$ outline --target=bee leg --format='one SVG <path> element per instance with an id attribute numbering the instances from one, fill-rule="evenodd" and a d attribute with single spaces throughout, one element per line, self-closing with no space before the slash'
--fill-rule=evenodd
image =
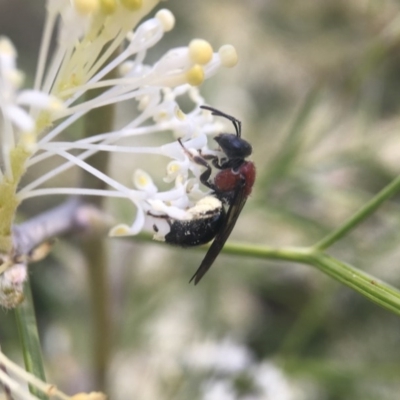
<path id="1" fill-rule="evenodd" d="M 178 141 L 189 158 L 197 164 L 206 168 L 206 169 L 200 176 L 200 180 L 204 185 L 213 190 L 215 190 L 215 186 L 209 181 L 212 171 L 212 169 L 208 162 L 202 157 L 200 156 L 195 156 L 189 152 L 183 144 L 179 138 Z M 212 162 L 214 163 L 214 158 Z"/>

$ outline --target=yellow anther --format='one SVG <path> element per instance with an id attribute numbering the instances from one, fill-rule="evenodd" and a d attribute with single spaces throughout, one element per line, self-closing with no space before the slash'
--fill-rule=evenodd
<path id="1" fill-rule="evenodd" d="M 186 115 L 178 106 L 175 110 L 175 114 L 176 118 L 182 121 L 186 119 Z"/>
<path id="2" fill-rule="evenodd" d="M 154 186 L 153 182 L 149 174 L 144 171 L 140 169 L 139 169 L 134 172 L 133 178 L 133 182 L 134 184 L 139 190 L 143 190 L 150 189 Z"/>
<path id="3" fill-rule="evenodd" d="M 141 0 L 121 0 L 121 4 L 126 8 L 131 11 L 135 11 L 140 9 L 142 7 L 143 3 L 143 1 Z"/>
<path id="4" fill-rule="evenodd" d="M 222 65 L 225 67 L 229 68 L 233 67 L 237 64 L 238 60 L 238 56 L 235 48 L 231 45 L 224 45 L 219 49 L 218 53 L 220 57 Z"/>
<path id="5" fill-rule="evenodd" d="M 106 395 L 100 392 L 93 392 L 89 393 L 78 393 L 71 397 L 72 400 L 105 400 L 107 399 Z"/>
<path id="6" fill-rule="evenodd" d="M 143 95 L 139 100 L 138 109 L 139 111 L 143 111 L 147 107 L 151 100 L 149 95 Z"/>
<path id="7" fill-rule="evenodd" d="M 0 53 L 11 56 L 12 57 L 16 57 L 16 53 L 17 55 L 15 48 L 10 40 L 6 37 L 2 36 L 1 38 L 0 36 Z"/>
<path id="8" fill-rule="evenodd" d="M 141 175 L 138 179 L 138 186 L 146 186 L 148 183 L 148 181 L 146 177 L 142 175 L 142 177 Z"/>
<path id="9" fill-rule="evenodd" d="M 182 175 L 178 175 L 176 178 L 176 181 L 175 181 L 177 185 L 179 185 L 183 184 L 184 180 L 184 177 Z"/>
<path id="10" fill-rule="evenodd" d="M 212 58 L 213 54 L 213 50 L 211 45 L 206 41 L 202 39 L 195 39 L 190 42 L 188 47 L 189 49 L 189 57 L 194 63 L 204 65 L 208 63 Z"/>
<path id="11" fill-rule="evenodd" d="M 179 163 L 175 162 L 170 162 L 167 167 L 167 173 L 170 174 L 174 174 L 180 171 L 181 168 Z"/>
<path id="12" fill-rule="evenodd" d="M 129 226 L 124 224 L 120 224 L 115 226 L 109 231 L 109 236 L 113 236 L 111 237 L 118 236 L 125 236 L 130 235 L 131 231 Z"/>
<path id="13" fill-rule="evenodd" d="M 107 15 L 113 14 L 116 11 L 117 7 L 117 0 L 100 0 L 100 6 L 101 12 Z"/>
<path id="14" fill-rule="evenodd" d="M 72 2 L 73 6 L 78 12 L 79 13 L 85 15 L 90 14 L 97 11 L 99 8 L 99 0 L 73 0 Z"/>
<path id="15" fill-rule="evenodd" d="M 160 22 L 163 28 L 164 32 L 167 32 L 172 30 L 175 24 L 175 18 L 171 11 L 170 11 L 166 9 L 162 9 L 157 12 L 155 16 Z"/>
<path id="16" fill-rule="evenodd" d="M 153 117 L 154 121 L 159 122 L 168 119 L 169 115 L 167 111 L 163 110 L 158 111 L 160 112 L 155 113 Z"/>
<path id="17" fill-rule="evenodd" d="M 189 84 L 193 86 L 199 86 L 204 80 L 204 73 L 203 69 L 200 65 L 196 64 L 186 72 L 186 79 Z"/>
<path id="18" fill-rule="evenodd" d="M 24 81 L 25 77 L 25 76 L 21 71 L 17 70 L 13 69 L 15 70 L 6 71 L 8 72 L 5 75 L 6 77 L 12 85 L 17 88 L 21 87 Z"/>

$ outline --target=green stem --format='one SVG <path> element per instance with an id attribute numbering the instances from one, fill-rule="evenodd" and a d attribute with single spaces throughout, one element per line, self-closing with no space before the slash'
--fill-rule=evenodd
<path id="1" fill-rule="evenodd" d="M 82 249 L 85 256 L 89 274 L 89 279 L 93 317 L 93 342 L 95 383 L 97 388 L 102 391 L 106 391 L 107 372 L 110 362 L 111 355 L 112 323 L 111 318 L 110 293 L 107 264 L 107 251 L 105 245 L 104 238 L 99 235 L 93 235 L 82 243 Z M 90 111 L 85 117 L 84 124 L 84 137 L 90 137 L 96 134 L 113 130 L 115 108 L 113 104 Z M 98 152 L 89 159 L 90 164 L 95 168 L 102 172 L 106 172 L 108 167 L 109 155 L 107 152 Z M 105 189 L 107 185 L 94 176 L 89 174 L 82 175 L 82 187 L 94 189 Z M 101 209 L 103 198 L 96 196 L 85 198 Z M 103 92 L 103 88 L 90 91 L 85 98 L 89 100 L 96 97 Z M 116 71 L 112 71 L 104 79 L 112 79 L 116 77 Z"/>
<path id="2" fill-rule="evenodd" d="M 314 248 L 294 247 L 288 247 L 276 248 L 259 245 L 243 244 L 229 242 L 224 247 L 223 252 L 229 254 L 263 259 L 287 261 L 313 266 L 337 281 L 351 288 L 370 300 L 384 308 L 396 314 L 400 314 L 400 291 L 395 288 L 371 275 L 364 272 L 348 264 L 342 262 L 319 251 Z M 135 239 L 149 239 L 150 235 L 140 235 Z M 204 247 L 198 247 L 199 250 L 204 251 Z"/>
<path id="3" fill-rule="evenodd" d="M 300 262 L 299 263 L 313 266 L 333 278 L 337 281 L 351 288 L 370 300 L 384 308 L 396 314 L 400 314 L 400 291 L 375 277 L 325 254 L 312 248 L 273 248 L 256 245 L 242 245 L 229 243 L 225 245 L 224 250 L 225 253 L 269 259 Z"/>
<path id="4" fill-rule="evenodd" d="M 15 309 L 15 313 L 20 339 L 22 346 L 25 365 L 26 370 L 34 375 L 43 381 L 46 380 L 45 376 L 37 325 L 30 285 L 29 280 L 25 286 L 24 294 L 26 299 Z M 46 400 L 49 398 L 32 386 L 30 386 L 30 392 L 40 399 Z"/>
<path id="5" fill-rule="evenodd" d="M 302 247 L 286 247 L 276 248 L 265 246 L 230 242 L 224 245 L 223 252 L 227 254 L 256 257 L 257 258 L 297 262 L 305 264 L 309 264 L 314 251 L 310 248 Z"/>
<path id="6" fill-rule="evenodd" d="M 97 236 L 96 237 L 88 238 L 82 242 L 82 250 L 86 259 L 89 276 L 92 311 L 92 338 L 94 369 L 94 377 L 97 390 L 106 391 L 106 386 L 107 370 L 109 366 L 111 354 L 111 333 L 110 295 L 109 282 L 107 276 L 107 253 L 104 244 L 104 240 Z"/>
<path id="7" fill-rule="evenodd" d="M 325 250 L 348 233 L 369 216 L 385 201 L 395 194 L 396 192 L 400 190 L 400 176 L 399 176 L 383 189 L 368 202 L 363 206 L 344 223 L 337 229 L 325 237 L 312 247 L 316 250 Z"/>
<path id="8" fill-rule="evenodd" d="M 400 315 L 400 291 L 375 277 L 364 272 L 354 267 L 344 263 L 325 254 L 321 253 L 315 253 L 311 259 L 311 265 L 312 265 L 341 283 L 355 290 L 375 303 L 392 312 Z"/>

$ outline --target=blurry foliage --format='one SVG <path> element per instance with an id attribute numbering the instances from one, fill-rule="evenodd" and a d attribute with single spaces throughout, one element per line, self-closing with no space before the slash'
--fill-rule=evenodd
<path id="1" fill-rule="evenodd" d="M 258 171 L 258 182 L 232 236 L 236 240 L 269 245 L 311 245 L 335 228 L 399 174 L 400 166 L 400 95 L 400 4 L 389 0 L 361 0 L 353 2 L 343 0 L 197 1 L 171 0 L 162 7 L 169 7 L 177 17 L 177 25 L 157 49 L 161 53 L 194 37 L 204 37 L 217 47 L 226 42 L 235 44 L 241 61 L 235 69 L 216 76 L 205 84 L 204 91 L 208 103 L 242 119 L 244 137 L 254 144 L 254 158 Z M 196 288 L 186 283 L 201 261 L 205 250 L 185 250 L 149 243 L 108 240 L 114 338 L 114 358 L 110 370 L 110 388 L 113 398 L 155 398 L 135 390 L 140 373 L 167 398 L 194 398 L 196 380 L 179 362 L 176 356 L 186 353 L 194 341 L 233 338 L 250 347 L 258 360 L 273 359 L 304 389 L 305 399 L 394 399 L 399 391 L 400 319 L 309 267 L 221 255 L 209 275 Z M 92 389 L 89 378 L 90 315 L 85 270 L 75 244 L 59 242 L 50 258 L 31 267 L 36 305 L 50 377 L 69 392 Z M 332 249 L 333 255 L 400 287 L 400 207 L 398 194 Z M 21 69 L 33 68 L 30 49 L 36 50 L 43 12 L 43 2 L 23 2 L 19 0 L 0 3 L 0 27 L 14 40 L 21 55 Z M 0 312 L 0 340 L 3 351 L 16 348 L 13 315 Z M 22 208 L 28 214 L 44 207 L 33 200 Z M 16 26 L 5 21 L 18 21 L 22 26 L 18 31 Z M 131 166 L 117 172 L 130 175 Z M 169 375 L 165 369 L 174 367 L 176 375 Z M 121 115 L 130 110 L 123 105 Z"/>

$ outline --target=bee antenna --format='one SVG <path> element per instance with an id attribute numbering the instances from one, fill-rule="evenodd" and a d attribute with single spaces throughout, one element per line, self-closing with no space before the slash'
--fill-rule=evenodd
<path id="1" fill-rule="evenodd" d="M 231 121 L 234 126 L 237 135 L 240 139 L 241 135 L 241 121 L 238 120 L 232 116 L 231 116 L 220 111 L 212 107 L 202 105 L 200 108 L 211 111 L 212 113 L 212 115 L 219 116 L 223 117 Z"/>

